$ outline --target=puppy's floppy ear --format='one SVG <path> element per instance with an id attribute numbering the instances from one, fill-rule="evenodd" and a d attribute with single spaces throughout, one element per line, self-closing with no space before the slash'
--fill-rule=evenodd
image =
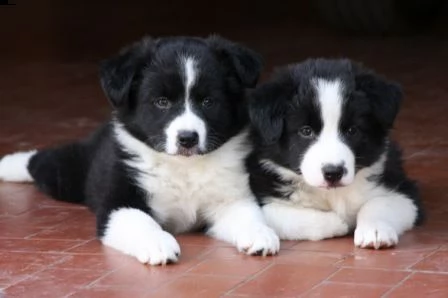
<path id="1" fill-rule="evenodd" d="M 127 101 L 135 75 L 142 65 L 149 62 L 151 54 L 155 46 L 155 42 L 150 37 L 146 37 L 128 47 L 122 49 L 119 54 L 110 58 L 100 62 L 100 79 L 103 90 L 111 103 L 116 108 L 122 106 Z"/>
<path id="2" fill-rule="evenodd" d="M 261 55 L 246 47 L 228 40 L 216 35 L 212 35 L 207 38 L 207 42 L 211 48 L 215 50 L 219 58 L 223 60 L 224 63 L 229 63 L 233 68 L 240 80 L 243 86 L 247 88 L 250 88 L 255 86 L 258 80 L 263 64 Z"/>
<path id="3" fill-rule="evenodd" d="M 356 75 L 355 77 L 356 89 L 364 93 L 369 100 L 375 116 L 384 129 L 388 130 L 392 128 L 395 119 L 398 113 L 403 96 L 403 95 L 400 85 L 394 82 L 388 80 L 363 67 L 358 65 L 356 68 Z"/>
<path id="4" fill-rule="evenodd" d="M 267 146 L 275 144 L 280 138 L 284 129 L 284 121 L 289 105 L 290 99 L 293 95 L 290 89 L 278 82 L 274 81 L 262 85 L 253 91 L 250 95 L 249 113 L 252 127 L 256 136 L 263 145 Z"/>

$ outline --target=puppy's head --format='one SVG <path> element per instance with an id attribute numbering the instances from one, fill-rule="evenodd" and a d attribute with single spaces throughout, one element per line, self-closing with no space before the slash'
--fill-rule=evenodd
<path id="1" fill-rule="evenodd" d="M 379 159 L 385 149 L 388 133 L 392 126 L 398 111 L 402 95 L 400 87 L 394 83 L 388 81 L 369 70 L 349 60 L 333 60 L 315 59 L 281 69 L 271 80 L 258 88 L 252 95 L 250 114 L 255 134 L 264 148 L 262 152 L 266 157 L 301 174 L 308 184 L 315 187 L 328 188 L 348 185 L 352 183 L 358 170 L 370 166 Z"/>
<path id="2" fill-rule="evenodd" d="M 259 55 L 245 47 L 216 36 L 211 36 L 207 39 L 182 37 L 154 39 L 148 37 L 123 50 L 116 56 L 101 63 L 100 74 L 103 89 L 116 111 L 116 117 L 130 133 L 157 151 L 175 155 L 183 155 L 188 156 L 207 153 L 219 147 L 242 129 L 247 122 L 247 107 L 244 97 L 245 89 L 255 85 L 261 70 L 261 59 Z"/>

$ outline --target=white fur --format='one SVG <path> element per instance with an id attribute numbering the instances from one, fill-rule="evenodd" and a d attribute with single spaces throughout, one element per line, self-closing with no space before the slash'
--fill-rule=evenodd
<path id="1" fill-rule="evenodd" d="M 308 149 L 303 158 L 300 167 L 303 177 L 308 184 L 317 187 L 326 187 L 327 185 L 322 172 L 322 168 L 326 165 L 341 165 L 345 167 L 346 171 L 341 180 L 341 185 L 348 185 L 353 181 L 355 170 L 355 159 L 351 149 L 340 139 L 339 124 L 342 112 L 342 99 L 343 85 L 339 80 L 329 81 L 318 79 L 313 82 L 317 92 L 323 123 L 323 127 L 315 143 Z"/>
<path id="2" fill-rule="evenodd" d="M 23 152 L 19 152 L 4 156 L 0 161 L 0 180 L 11 182 L 32 182 L 33 180 L 28 170 L 28 166 L 29 160 L 37 153 L 36 149 L 31 151 Z"/>
<path id="3" fill-rule="evenodd" d="M 184 71 L 185 101 L 184 105 L 185 109 L 182 114 L 178 116 L 169 124 L 165 130 L 166 136 L 166 152 L 169 154 L 176 154 L 178 150 L 177 138 L 180 131 L 192 131 L 198 133 L 199 138 L 199 142 L 198 146 L 201 151 L 205 150 L 206 146 L 206 136 L 207 132 L 205 122 L 192 111 L 191 106 L 190 92 L 196 81 L 198 71 L 195 60 L 190 57 L 186 58 L 182 58 L 181 61 Z"/>
<path id="4" fill-rule="evenodd" d="M 302 177 L 294 172 L 268 161 L 263 161 L 263 166 L 275 171 L 287 179 L 292 181 L 296 184 L 295 191 L 291 195 L 289 200 L 275 199 L 262 208 L 268 223 L 282 239 L 293 240 L 318 240 L 346 234 L 350 230 L 356 228 L 354 241 L 357 246 L 378 248 L 395 245 L 398 240 L 398 236 L 412 227 L 417 215 L 417 209 L 409 198 L 369 180 L 368 178 L 382 173 L 386 159 L 384 154 L 375 164 L 359 171 L 351 184 L 345 187 L 326 189 L 312 187 L 306 184 Z"/>
<path id="5" fill-rule="evenodd" d="M 103 244 L 109 246 L 129 255 L 137 258 L 140 262 L 155 265 L 165 264 L 171 261 L 177 261 L 180 250 L 178 243 L 172 235 L 162 230 L 159 224 L 147 214 L 140 210 L 131 208 L 120 208 L 110 214 L 109 220 L 104 235 L 101 240 Z"/>
<path id="6" fill-rule="evenodd" d="M 262 255 L 275 254 L 278 252 L 280 246 L 279 239 L 275 232 L 264 223 L 263 215 L 259 207 L 254 201 L 240 200 L 221 207 L 213 215 L 214 225 L 209 229 L 208 233 L 214 237 L 234 244 L 239 251 L 243 251 L 249 254 L 261 253 Z"/>
<path id="7" fill-rule="evenodd" d="M 274 202 L 263 206 L 263 211 L 268 225 L 272 227 L 280 238 L 284 240 L 311 240 L 315 241 L 338 236 L 346 235 L 349 230 L 348 224 L 334 212 L 302 207 L 297 205 L 287 204 L 278 200 Z"/>
<path id="8" fill-rule="evenodd" d="M 197 73 L 196 62 L 193 58 L 189 57 L 185 57 L 187 58 L 182 59 L 184 74 L 185 80 L 184 78 L 185 92 L 186 92 L 185 96 L 185 100 L 188 100 L 190 97 L 190 93 L 191 89 L 196 81 Z"/>
<path id="9" fill-rule="evenodd" d="M 357 227 L 355 231 L 354 241 L 356 246 L 364 248 L 372 247 L 376 249 L 383 247 L 395 246 L 398 242 L 398 236 L 407 230 L 411 229 L 416 219 L 417 213 L 417 207 L 407 197 L 391 191 L 389 192 L 380 194 L 366 203 L 361 209 L 357 217 Z"/>
<path id="10" fill-rule="evenodd" d="M 127 162 L 128 166 L 139 170 L 136 179 L 137 184 L 148 193 L 148 203 L 153 211 L 154 218 L 163 228 L 175 233 L 179 233 L 191 230 L 202 224 L 207 223 L 212 226 L 211 234 L 217 238 L 232 242 L 240 248 L 247 247 L 247 252 L 252 253 L 254 249 L 275 253 L 278 249 L 278 237 L 266 226 L 260 211 L 250 190 L 244 161 L 251 149 L 247 139 L 248 133 L 245 131 L 231 139 L 219 148 L 207 154 L 187 157 L 181 156 L 170 156 L 153 150 L 129 134 L 119 123 L 115 123 L 115 129 L 116 138 L 124 149 L 135 157 Z M 251 218 L 250 222 L 245 221 L 244 217 Z M 238 214 L 238 218 L 229 213 Z"/>

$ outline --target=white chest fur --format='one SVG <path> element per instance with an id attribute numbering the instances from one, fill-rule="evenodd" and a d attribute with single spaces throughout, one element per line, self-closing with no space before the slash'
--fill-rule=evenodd
<path id="1" fill-rule="evenodd" d="M 253 199 L 248 182 L 248 175 L 245 169 L 245 158 L 250 151 L 250 147 L 247 141 L 247 132 L 243 132 L 233 138 L 216 150 L 206 155 L 189 157 L 177 156 L 172 156 L 155 151 L 133 137 L 119 125 L 115 125 L 115 131 L 116 137 L 123 149 L 135 156 L 126 162 L 129 166 L 139 171 L 135 178 L 138 184 L 147 194 L 147 200 L 155 218 L 164 228 L 174 233 L 184 232 L 193 229 L 202 223 L 227 204 L 236 200 Z"/>
<path id="2" fill-rule="evenodd" d="M 301 176 L 292 171 L 277 165 L 267 160 L 263 161 L 265 167 L 275 171 L 288 180 L 295 182 L 293 191 L 288 200 L 277 200 L 277 203 L 282 203 L 300 208 L 310 208 L 325 211 L 334 212 L 351 227 L 354 227 L 356 223 L 356 217 L 360 209 L 369 199 L 384 195 L 389 191 L 371 179 L 372 177 L 381 173 L 383 169 L 386 156 L 382 156 L 378 161 L 371 166 L 360 170 L 356 175 L 353 183 L 348 186 L 342 188 L 328 189 L 321 189 L 309 186 L 304 181 Z"/>

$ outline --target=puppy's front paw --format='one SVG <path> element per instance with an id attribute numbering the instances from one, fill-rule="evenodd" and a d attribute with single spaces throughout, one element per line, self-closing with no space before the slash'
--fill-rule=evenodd
<path id="1" fill-rule="evenodd" d="M 126 237 L 118 238 L 110 234 L 105 236 L 102 240 L 103 244 L 114 248 L 122 252 L 138 259 L 141 263 L 153 265 L 162 265 L 177 262 L 180 252 L 180 246 L 172 235 L 160 229 L 153 229 L 148 233 L 142 234 L 135 237 Z M 131 230 L 129 233 L 132 234 Z"/>
<path id="2" fill-rule="evenodd" d="M 394 228 L 387 224 L 380 222 L 374 223 L 362 224 L 357 227 L 354 234 L 354 240 L 355 246 L 363 248 L 370 248 L 379 249 L 384 248 L 391 247 L 395 246 L 398 242 L 398 235 Z"/>
<path id="3" fill-rule="evenodd" d="M 138 209 L 128 208 L 122 208 L 115 211 L 111 212 L 104 235 L 101 239 L 103 244 L 109 246 L 129 255 L 137 258 L 141 262 L 146 264 L 157 265 L 166 264 L 176 262 L 180 253 L 180 248 L 174 237 L 170 234 L 162 230 L 160 226 L 147 214 Z"/>
<path id="4" fill-rule="evenodd" d="M 173 236 L 167 232 L 162 230 L 158 230 L 148 237 L 142 240 L 135 244 L 135 256 L 140 262 L 144 263 L 148 263 L 151 265 L 165 265 L 165 264 L 177 262 L 178 258 L 180 255 L 180 249 L 179 245 Z"/>
<path id="5" fill-rule="evenodd" d="M 238 233 L 236 237 L 236 245 L 239 251 L 242 251 L 249 255 L 260 255 L 264 256 L 269 255 L 273 255 L 277 254 L 280 248 L 280 242 L 279 238 L 276 234 L 272 229 L 265 225 L 260 224 L 252 227 L 242 228 Z"/>

